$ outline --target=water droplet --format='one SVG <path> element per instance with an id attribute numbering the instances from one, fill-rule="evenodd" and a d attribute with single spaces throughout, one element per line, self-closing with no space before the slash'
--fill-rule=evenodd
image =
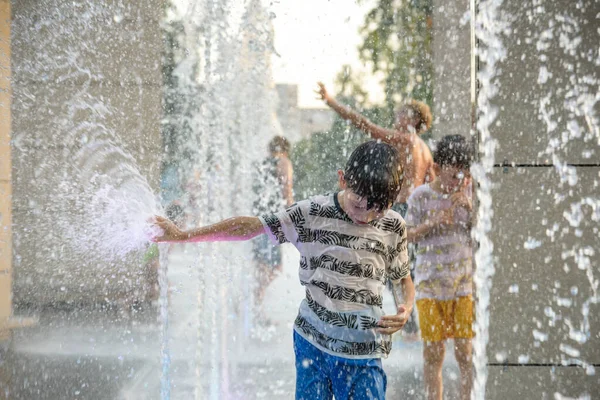
<path id="1" fill-rule="evenodd" d="M 523 355 L 523 354 L 518 356 L 518 363 L 521 364 L 525 364 L 529 362 L 530 357 L 527 355 Z"/>
<path id="2" fill-rule="evenodd" d="M 575 296 L 576 295 L 578 294 L 578 288 L 574 286 L 574 288 L 573 286 L 570 290 L 571 295 Z"/>

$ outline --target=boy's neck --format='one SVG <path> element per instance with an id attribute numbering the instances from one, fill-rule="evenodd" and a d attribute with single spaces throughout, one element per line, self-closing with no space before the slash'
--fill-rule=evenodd
<path id="1" fill-rule="evenodd" d="M 345 190 L 340 190 L 342 191 L 337 192 L 336 197 L 337 195 L 337 200 L 339 205 L 343 212 L 344 211 L 347 215 L 347 212 L 345 206 L 345 201 L 344 196 Z"/>
<path id="2" fill-rule="evenodd" d="M 346 190 L 342 190 L 338 192 L 337 191 L 336 197 L 337 195 L 337 201 L 342 211 L 350 218 L 350 216 L 346 208 L 346 200 L 345 198 L 346 194 Z"/>

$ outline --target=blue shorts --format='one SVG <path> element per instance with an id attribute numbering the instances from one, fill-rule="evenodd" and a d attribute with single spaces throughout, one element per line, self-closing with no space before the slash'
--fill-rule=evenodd
<path id="1" fill-rule="evenodd" d="M 320 350 L 294 331 L 294 348 L 296 359 L 296 400 L 332 400 L 334 395 L 336 400 L 384 400 L 387 380 L 380 358 L 364 359 L 349 359 L 331 355 Z"/>

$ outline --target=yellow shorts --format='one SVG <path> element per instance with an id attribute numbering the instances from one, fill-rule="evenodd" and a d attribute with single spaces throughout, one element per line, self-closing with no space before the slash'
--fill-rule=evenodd
<path id="1" fill-rule="evenodd" d="M 445 301 L 427 298 L 416 301 L 422 340 L 428 342 L 433 342 L 445 340 L 451 338 L 456 338 L 469 339 L 474 337 L 474 333 L 472 328 L 474 317 L 473 300 L 471 295 Z"/>

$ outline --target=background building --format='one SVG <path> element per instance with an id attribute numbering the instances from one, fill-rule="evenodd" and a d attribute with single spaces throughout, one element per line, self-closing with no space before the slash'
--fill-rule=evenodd
<path id="1" fill-rule="evenodd" d="M 277 84 L 276 88 L 278 96 L 277 112 L 277 116 L 281 124 L 283 134 L 293 142 L 303 139 L 307 139 L 314 133 L 327 131 L 331 128 L 335 118 L 335 113 L 328 108 L 300 108 L 298 104 L 298 88 L 296 84 Z"/>

